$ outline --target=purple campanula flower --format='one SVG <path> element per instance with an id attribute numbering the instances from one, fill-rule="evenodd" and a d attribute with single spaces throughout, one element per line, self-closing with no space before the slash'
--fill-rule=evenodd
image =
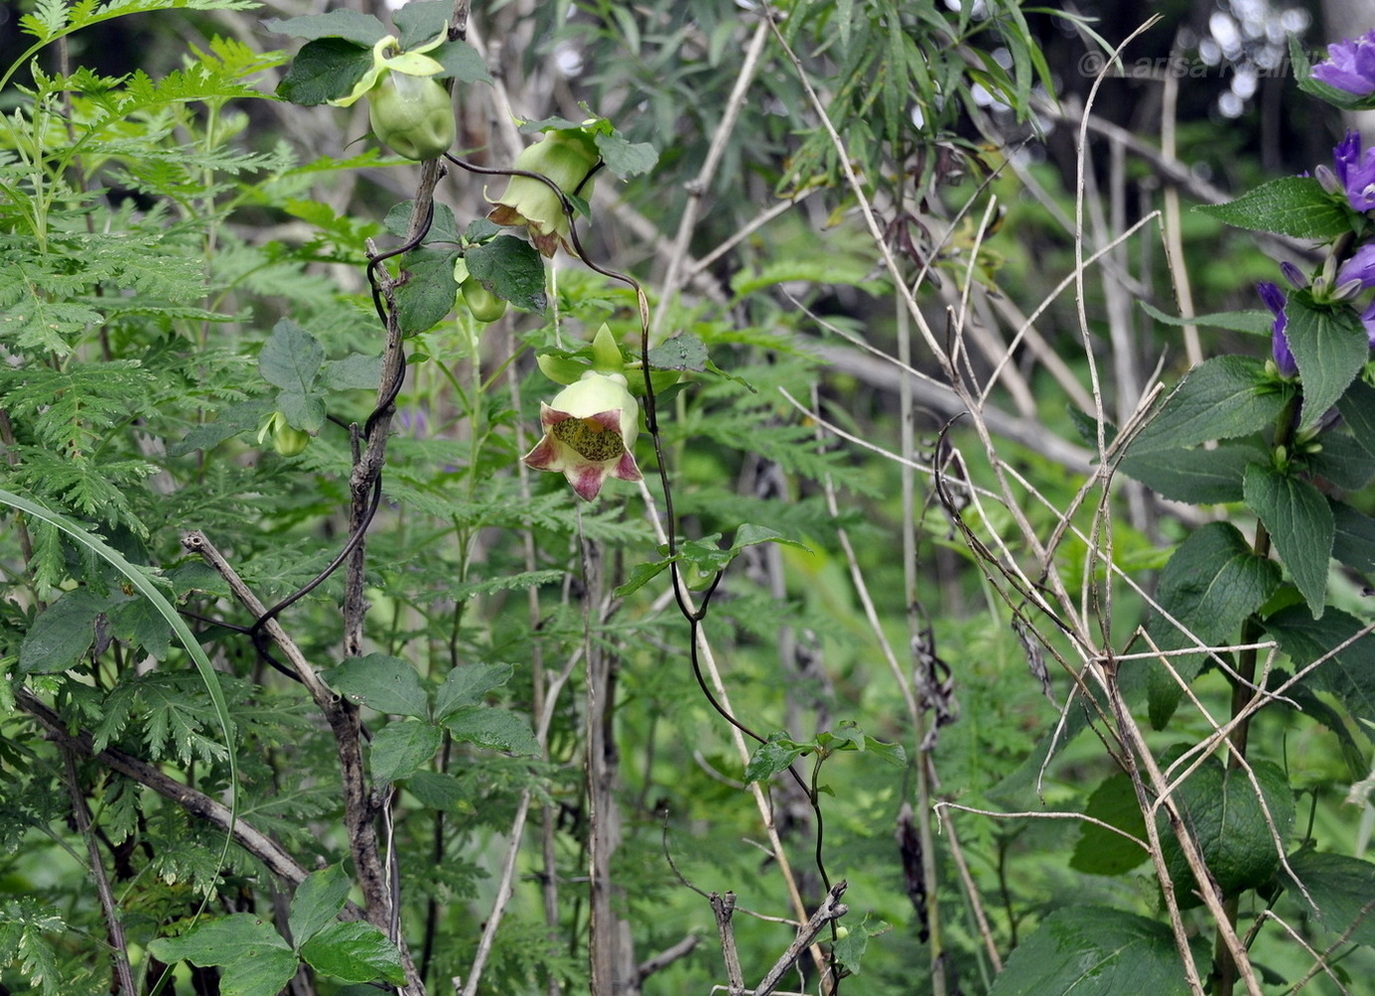
<path id="1" fill-rule="evenodd" d="M 1357 280 L 1361 288 L 1375 287 L 1375 243 L 1368 243 L 1359 247 L 1356 251 L 1338 270 L 1335 283 L 1338 288 Z"/>
<path id="2" fill-rule="evenodd" d="M 1287 378 L 1297 375 L 1298 369 L 1290 349 L 1286 333 L 1287 319 L 1285 312 L 1286 299 L 1284 294 L 1274 282 L 1263 281 L 1255 285 L 1263 300 L 1275 316 L 1272 328 L 1272 356 L 1281 375 Z"/>
<path id="3" fill-rule="evenodd" d="M 1334 150 L 1334 161 L 1336 176 L 1340 181 L 1351 207 L 1358 212 L 1365 212 L 1375 208 L 1375 148 L 1362 152 L 1359 132 L 1348 131 L 1346 137 Z"/>
<path id="4" fill-rule="evenodd" d="M 1329 59 L 1314 66 L 1312 70 L 1312 76 L 1324 83 L 1357 96 L 1365 96 L 1375 92 L 1375 30 L 1353 40 L 1348 39 L 1328 46 Z"/>

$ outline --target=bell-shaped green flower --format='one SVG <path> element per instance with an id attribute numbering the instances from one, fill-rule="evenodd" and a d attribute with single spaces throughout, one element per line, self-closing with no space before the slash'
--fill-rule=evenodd
<path id="1" fill-rule="evenodd" d="M 496 224 L 512 226 L 527 225 L 532 244 L 548 258 L 561 246 L 571 253 L 569 223 L 560 199 L 548 185 L 531 177 L 513 176 L 501 197 L 491 201 L 498 206 L 487 216 Z M 549 130 L 539 142 L 521 151 L 513 168 L 545 175 L 565 194 L 573 194 L 590 201 L 594 180 L 589 178 L 601 158 L 593 136 L 583 128 Z"/>
<path id="2" fill-rule="evenodd" d="M 639 405 L 627 388 L 626 378 L 620 374 L 588 371 L 577 382 L 566 387 L 554 397 L 552 404 L 541 403 L 540 419 L 544 436 L 523 459 L 527 466 L 540 471 L 562 472 L 579 497 L 589 501 L 597 497 L 607 477 L 634 482 L 643 478 L 632 452 L 639 430 Z"/>
<path id="3" fill-rule="evenodd" d="M 397 154 L 411 160 L 422 161 L 439 157 L 452 146 L 456 138 L 455 117 L 451 98 L 447 90 L 435 79 L 393 71 L 380 80 L 368 94 L 369 119 L 374 135 Z"/>

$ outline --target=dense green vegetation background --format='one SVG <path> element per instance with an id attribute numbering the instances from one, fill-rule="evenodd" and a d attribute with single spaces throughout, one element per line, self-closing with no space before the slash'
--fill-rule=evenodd
<path id="1" fill-rule="evenodd" d="M 1230 910 L 1162 900 L 1161 881 L 1196 890 L 1167 819 L 1151 841 L 1127 759 L 1171 761 L 1200 743 L 1220 758 L 1239 648 L 1178 666 L 1148 652 L 1170 640 L 1150 602 L 1181 543 L 1235 521 L 1245 562 L 1256 519 L 1240 499 L 1172 502 L 1124 475 L 1102 480 L 1114 432 L 1140 423 L 1154 387 L 1221 353 L 1268 358 L 1270 323 L 1253 291 L 1282 257 L 1315 266 L 1315 240 L 1247 232 L 1191 208 L 1330 161 L 1343 117 L 1295 88 L 1282 28 L 1315 48 L 1318 12 L 1230 16 L 1241 40 L 1208 62 L 1209 10 L 1173 3 L 1123 51 L 1122 75 L 1095 76 L 1138 25 L 1120 4 L 1086 4 L 1074 15 L 996 3 L 800 0 L 792 4 L 524 2 L 442 5 L 480 69 L 455 81 L 456 157 L 499 172 L 538 137 L 517 123 L 605 117 L 623 148 L 652 147 L 652 167 L 602 170 L 576 221 L 583 251 L 488 264 L 548 279 L 490 324 L 455 297 L 454 256 L 474 271 L 496 228 L 481 225 L 506 178 L 401 161 L 370 137 L 367 109 L 275 97 L 303 41 L 281 22 L 321 11 L 281 3 L 11 4 L 0 23 L 0 387 L 0 587 L 0 993 L 348 994 L 754 991 L 817 910 L 776 991 L 900 994 L 1110 992 L 1232 992 L 1218 921 L 1236 922 L 1255 965 L 1254 992 L 1361 993 L 1371 974 L 1370 678 L 1364 657 L 1260 710 L 1250 730 L 1255 792 L 1213 758 L 1184 790 L 1192 833 L 1249 846 L 1205 853 Z M 642 345 L 660 376 L 635 452 L 645 482 L 610 480 L 592 503 L 520 461 L 540 437 L 540 405 L 561 390 L 545 371 L 600 361 L 590 344 L 604 324 L 643 408 Z M 1320 603 L 1266 559 L 1264 598 L 1222 597 L 1229 625 Z M 1364 626 L 1365 578 L 1342 553 L 1325 586 L 1329 608 Z M 1312 471 L 1367 514 L 1366 478 L 1333 462 Z M 1334 645 L 1324 631 L 1273 656 L 1292 672 Z M 1234 827 L 1207 804 L 1231 791 L 1250 821 Z M 1084 676 L 1107 660 L 1124 710 Z M 383 261 L 419 230 L 433 195 L 426 243 Z M 309 442 L 273 446 L 276 415 Z M 1247 312 L 1197 329 L 1172 316 Z M 1178 944 L 1196 952 L 1201 980 L 1186 977 Z M 1206 639 L 1220 649 L 1239 643 L 1236 626 Z"/>

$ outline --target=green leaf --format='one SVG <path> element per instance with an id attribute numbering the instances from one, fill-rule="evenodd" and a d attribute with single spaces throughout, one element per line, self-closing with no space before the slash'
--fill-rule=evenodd
<path id="1" fill-rule="evenodd" d="M 361 922 L 335 922 L 328 925 L 302 946 L 301 955 L 316 971 L 349 982 L 361 983 L 381 980 L 394 985 L 404 984 L 406 979 L 399 951 L 376 926 Z"/>
<path id="2" fill-rule="evenodd" d="M 1266 453 L 1258 447 L 1243 443 L 1219 444 L 1215 449 L 1189 449 L 1161 450 L 1139 453 L 1131 446 L 1118 466 L 1120 470 L 1168 499 L 1195 504 L 1212 504 L 1242 501 L 1244 472 L 1249 463 L 1266 459 Z"/>
<path id="3" fill-rule="evenodd" d="M 452 775 L 420 770 L 404 781 L 404 787 L 425 807 L 444 812 L 450 811 L 470 797 L 470 793 L 463 783 Z"/>
<path id="4" fill-rule="evenodd" d="M 79 588 L 62 595 L 39 614 L 25 636 L 20 648 L 18 669 L 21 674 L 45 674 L 62 672 L 76 665 L 91 648 L 95 638 L 94 622 L 112 603 L 110 597 L 102 597 L 85 588 Z"/>
<path id="5" fill-rule="evenodd" d="M 487 66 L 481 55 L 470 45 L 462 40 L 452 40 L 427 53 L 444 67 L 444 71 L 437 78 L 452 78 L 461 83 L 492 82 Z M 440 5 L 452 7 L 444 0 Z"/>
<path id="6" fill-rule="evenodd" d="M 756 748 L 747 765 L 744 778 L 747 783 L 764 780 L 786 769 L 798 758 L 815 750 L 815 744 L 799 743 L 787 738 L 785 734 L 775 733 L 763 744 Z"/>
<path id="7" fill-rule="evenodd" d="M 1349 643 L 1364 626 L 1358 619 L 1339 609 L 1329 609 L 1321 620 L 1314 619 L 1305 607 L 1295 605 L 1279 610 L 1265 619 L 1265 630 L 1293 660 L 1296 668 L 1300 669 L 1322 658 L 1326 658 L 1304 682 L 1312 686 L 1336 695 L 1354 715 L 1375 720 L 1375 639 L 1368 634 Z M 1338 646 L 1343 649 L 1329 657 Z"/>
<path id="8" fill-rule="evenodd" d="M 433 40 L 445 29 L 453 13 L 453 5 L 445 0 L 412 0 L 393 12 L 392 19 L 398 32 L 400 45 L 403 50 L 410 50 Z"/>
<path id="9" fill-rule="evenodd" d="M 365 356 L 361 354 L 353 353 L 340 360 L 325 361 L 321 373 L 321 382 L 331 390 L 376 389 L 381 379 L 382 361 L 380 356 Z"/>
<path id="10" fill-rule="evenodd" d="M 325 417 L 324 399 L 314 387 L 324 361 L 324 349 L 314 337 L 289 319 L 283 318 L 276 324 L 270 337 L 264 344 L 258 359 L 259 369 L 264 379 L 280 389 L 277 401 L 278 407 L 293 427 L 315 433 L 323 426 Z"/>
<path id="11" fill-rule="evenodd" d="M 1208 523 L 1194 532 L 1178 547 L 1162 570 L 1155 598 L 1164 613 L 1178 621 L 1207 646 L 1234 643 L 1244 620 L 1270 598 L 1281 579 L 1279 567 L 1271 560 L 1257 556 L 1237 528 L 1227 523 Z M 1150 720 L 1156 729 L 1165 727 L 1183 692 L 1161 662 L 1150 662 L 1147 683 Z M 1194 643 L 1162 614 L 1151 617 L 1147 630 L 1161 650 L 1180 650 Z M 1207 657 L 1201 653 L 1169 656 L 1172 668 L 1186 681 L 1191 681 L 1198 673 Z"/>
<path id="12" fill-rule="evenodd" d="M 501 235 L 483 244 L 469 248 L 464 255 L 470 273 L 490 292 L 523 309 L 543 314 L 547 308 L 546 276 L 543 258 L 537 250 L 527 242 L 509 235 Z"/>
<path id="13" fill-rule="evenodd" d="M 1223 356 L 1208 360 L 1193 369 L 1129 446 L 1127 453 L 1133 455 L 1191 447 L 1212 440 L 1244 436 L 1270 427 L 1282 411 L 1287 398 L 1285 389 L 1278 389 L 1260 361 L 1243 356 Z"/>
<path id="14" fill-rule="evenodd" d="M 442 743 L 442 730 L 429 721 L 408 719 L 389 723 L 374 734 L 369 753 L 370 770 L 375 783 L 383 785 L 407 778 L 432 759 Z"/>
<path id="15" fill-rule="evenodd" d="M 1268 310 L 1253 310 L 1219 313 L 1211 313 L 1187 318 L 1168 315 L 1143 300 L 1140 304 L 1143 310 L 1151 317 L 1157 321 L 1170 326 L 1181 327 L 1190 325 L 1217 328 L 1269 337 L 1272 332 L 1274 317 Z"/>
<path id="16" fill-rule="evenodd" d="M 456 246 L 462 241 L 463 237 L 458 231 L 457 222 L 452 208 L 442 203 L 434 203 L 430 229 L 425 234 L 423 244 L 444 243 Z M 386 230 L 399 238 L 404 239 L 409 229 L 410 218 L 414 208 L 414 200 L 406 200 L 395 205 L 387 211 L 383 224 Z"/>
<path id="17" fill-rule="evenodd" d="M 428 698 L 414 667 L 406 660 L 374 652 L 363 657 L 348 658 L 337 667 L 322 672 L 321 677 L 329 686 L 353 702 L 363 704 L 379 712 L 421 718 L 425 718 L 428 711 Z"/>
<path id="18" fill-rule="evenodd" d="M 457 249 L 436 249 L 421 247 L 405 254 L 402 258 L 402 266 L 408 277 L 396 290 L 396 296 L 400 329 L 404 335 L 413 335 L 427 331 L 445 318 L 453 309 L 458 286 L 454 279 L 454 264 L 459 255 Z"/>
<path id="19" fill-rule="evenodd" d="M 1332 512 L 1325 497 L 1310 483 L 1266 466 L 1252 464 L 1246 471 L 1244 494 L 1247 505 L 1255 511 L 1270 534 L 1279 557 L 1310 605 L 1314 618 L 1320 618 L 1324 611 L 1329 561 L 1332 555 L 1335 529 Z"/>
<path id="20" fill-rule="evenodd" d="M 1304 239 L 1329 240 L 1352 230 L 1352 212 L 1333 195 L 1327 193 L 1315 178 L 1290 176 L 1278 178 L 1262 184 L 1228 203 L 1215 205 L 1199 205 L 1194 209 L 1236 227 L 1277 233 Z"/>
<path id="21" fill-rule="evenodd" d="M 706 369 L 709 357 L 707 348 L 697 337 L 686 333 L 681 333 L 674 336 L 650 350 L 648 356 L 651 366 L 660 369 L 701 372 Z"/>
<path id="22" fill-rule="evenodd" d="M 638 564 L 632 569 L 626 582 L 614 590 L 616 597 L 623 598 L 647 584 L 669 567 L 677 558 L 673 558 Z"/>
<path id="23" fill-rule="evenodd" d="M 437 722 L 444 723 L 454 711 L 461 707 L 482 704 L 482 699 L 490 692 L 505 685 L 514 674 L 514 665 L 500 663 L 496 664 L 474 664 L 457 667 L 451 670 L 436 693 L 433 713 Z"/>
<path id="24" fill-rule="evenodd" d="M 1078 905 L 1054 911 L 1014 950 L 989 991 L 989 996 L 1119 996 L 1126 994 L 1149 994 L 1153 996 L 1187 996 L 1190 990 L 1169 928 L 1158 922 L 1112 908 Z"/>
<path id="25" fill-rule="evenodd" d="M 862 922 L 849 930 L 848 935 L 837 939 L 834 945 L 834 952 L 837 959 L 848 971 L 851 976 L 861 975 L 861 961 L 870 939 L 885 933 L 892 929 L 890 924 L 882 920 L 873 919 L 872 914 L 866 913 Z"/>
<path id="26" fill-rule="evenodd" d="M 1375 456 L 1375 388 L 1367 384 L 1364 380 L 1357 378 L 1351 382 L 1346 391 L 1336 403 L 1338 410 L 1349 427 L 1356 442 L 1371 456 Z"/>
<path id="27" fill-rule="evenodd" d="M 1365 331 L 1355 311 L 1345 304 L 1322 308 L 1311 306 L 1308 293 L 1295 291 L 1288 294 L 1286 335 L 1303 384 L 1303 406 L 1300 429 L 1312 426 L 1343 396 L 1360 372 L 1369 356 L 1369 346 Z"/>
<path id="28" fill-rule="evenodd" d="M 267 31 L 307 40 L 327 38 L 344 39 L 369 49 L 389 34 L 382 22 L 375 17 L 347 9 L 337 9 L 320 14 L 295 17 L 287 19 L 269 18 L 263 21 L 263 26 Z"/>
<path id="29" fill-rule="evenodd" d="M 799 541 L 791 539 L 768 527 L 750 523 L 742 523 L 737 529 L 731 548 L 731 553 L 737 553 L 746 547 L 771 542 L 791 546 L 809 554 L 813 552 L 809 547 Z"/>
<path id="30" fill-rule="evenodd" d="M 535 756 L 542 752 L 527 721 L 514 713 L 502 708 L 479 706 L 464 706 L 455 710 L 446 718 L 444 725 L 455 740 L 471 743 L 486 749 L 505 751 L 512 754 Z"/>
<path id="31" fill-rule="evenodd" d="M 1251 766 L 1265 802 L 1264 810 L 1245 770 L 1224 767 L 1221 762 L 1210 758 L 1181 784 L 1174 795 L 1185 824 L 1200 849 L 1203 860 L 1225 896 L 1235 896 L 1242 891 L 1266 883 L 1279 865 L 1279 854 L 1265 816 L 1267 808 L 1282 843 L 1293 824 L 1295 810 L 1292 791 L 1283 770 L 1270 761 L 1251 761 Z M 1182 908 L 1199 905 L 1202 900 L 1194 893 L 1198 887 L 1177 840 L 1168 830 L 1167 816 L 1162 812 L 1159 817 L 1162 833 L 1162 851 Z"/>
<path id="32" fill-rule="evenodd" d="M 607 168 L 620 179 L 625 180 L 632 176 L 650 172 L 658 162 L 658 151 L 648 143 L 630 143 L 617 132 L 611 134 L 597 133 L 594 137 L 595 143 Z"/>
<path id="33" fill-rule="evenodd" d="M 1368 576 L 1375 575 L 1375 520 L 1344 503 L 1329 499 L 1329 505 L 1333 514 L 1335 533 L 1333 555 L 1344 564 Z"/>
<path id="34" fill-rule="evenodd" d="M 278 85 L 276 92 L 283 99 L 302 106 L 315 106 L 348 96 L 358 82 L 373 66 L 372 46 L 362 47 L 342 39 L 330 37 L 308 42 L 297 54 L 288 72 Z"/>
<path id="35" fill-rule="evenodd" d="M 1083 822 L 1080 829 L 1080 836 L 1070 860 L 1070 868 L 1090 874 L 1121 876 L 1150 858 L 1149 851 L 1125 837 L 1095 823 Z M 1146 827 L 1130 777 L 1124 772 L 1118 772 L 1104 779 L 1090 796 L 1084 811 L 1086 815 L 1131 834 L 1141 841 L 1147 840 Z"/>
<path id="36" fill-rule="evenodd" d="M 1288 857 L 1289 865 L 1298 881 L 1304 885 L 1317 907 L 1317 917 L 1332 934 L 1348 937 L 1353 942 L 1375 947 L 1375 906 L 1371 903 L 1375 895 L 1375 864 L 1350 856 L 1319 852 L 1306 848 Z M 1305 912 L 1311 909 L 1302 895 L 1295 890 L 1294 901 L 1302 905 Z"/>
<path id="37" fill-rule="evenodd" d="M 148 945 L 150 953 L 161 961 L 171 964 L 183 960 L 202 967 L 217 966 L 221 968 L 220 988 L 221 996 L 276 996 L 297 972 L 299 959 L 269 922 L 250 914 L 240 913 L 202 923 L 183 936 L 157 938 Z"/>
<path id="38" fill-rule="evenodd" d="M 310 873 L 297 887 L 291 902 L 288 923 L 288 929 L 297 948 L 335 919 L 344 906 L 352 884 L 341 865 L 332 865 Z"/>

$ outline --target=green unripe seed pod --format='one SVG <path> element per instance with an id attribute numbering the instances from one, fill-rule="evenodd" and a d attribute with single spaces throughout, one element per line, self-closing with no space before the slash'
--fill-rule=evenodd
<path id="1" fill-rule="evenodd" d="M 450 95 L 438 80 L 393 71 L 387 74 L 368 92 L 369 118 L 374 135 L 400 156 L 417 161 L 436 158 L 452 146 L 456 136 L 455 118 Z"/>
<path id="2" fill-rule="evenodd" d="M 460 290 L 465 304 L 475 319 L 484 324 L 496 321 L 504 315 L 507 309 L 507 301 L 492 293 L 478 280 L 470 277 L 462 283 Z"/>
<path id="3" fill-rule="evenodd" d="M 292 427 L 283 419 L 279 419 L 273 426 L 271 435 L 273 447 L 277 453 L 283 457 L 294 457 L 303 452 L 311 440 L 311 435 L 303 430 Z"/>

